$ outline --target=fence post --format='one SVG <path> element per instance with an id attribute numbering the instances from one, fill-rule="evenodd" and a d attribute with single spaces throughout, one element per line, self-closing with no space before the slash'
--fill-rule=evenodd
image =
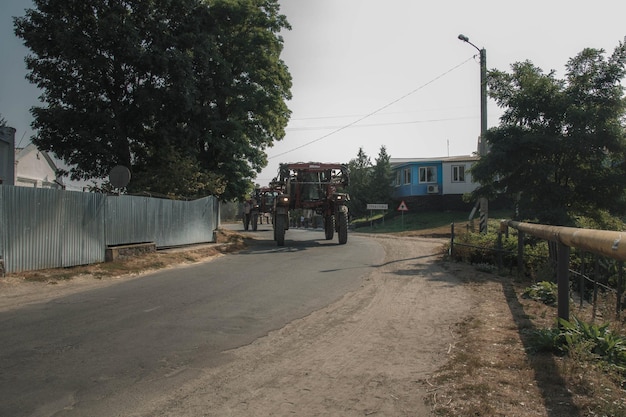
<path id="1" fill-rule="evenodd" d="M 557 284 L 558 288 L 557 301 L 558 317 L 569 322 L 569 275 L 570 247 L 558 241 L 557 246 Z"/>
<path id="2" fill-rule="evenodd" d="M 582 310 L 583 307 L 585 292 L 585 277 L 586 269 L 585 254 L 587 254 L 583 251 L 580 251 L 581 265 L 581 273 L 579 279 L 579 289 L 580 303 L 579 305 Z"/>
<path id="3" fill-rule="evenodd" d="M 518 231 L 518 243 L 517 252 L 518 274 L 518 278 L 522 276 L 525 273 L 524 268 L 524 232 L 519 230 Z"/>
<path id="4" fill-rule="evenodd" d="M 597 306 L 598 286 L 598 280 L 600 275 L 599 272 L 599 256 L 596 254 L 594 254 L 594 276 L 593 299 L 593 306 L 592 319 L 595 320 L 597 311 Z"/>
<path id="5" fill-rule="evenodd" d="M 617 318 L 620 318 L 622 306 L 621 303 L 622 294 L 623 290 L 623 261 L 619 261 L 618 264 L 618 268 L 619 268 L 618 272 L 617 295 L 616 310 L 616 314 Z"/>
<path id="6" fill-rule="evenodd" d="M 454 260 L 454 234 L 455 232 L 454 227 L 454 223 L 451 223 L 451 232 L 450 251 L 450 256 L 451 260 Z"/>
<path id="7" fill-rule="evenodd" d="M 501 224 L 501 228 L 498 232 L 497 239 L 497 255 L 498 271 L 501 272 L 502 268 L 503 261 L 502 258 L 502 248 L 503 250 L 502 241 L 502 226 Z"/>

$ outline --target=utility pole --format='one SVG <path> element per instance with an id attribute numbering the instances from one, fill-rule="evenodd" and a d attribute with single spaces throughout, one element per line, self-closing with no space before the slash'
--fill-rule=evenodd
<path id="1" fill-rule="evenodd" d="M 460 34 L 457 38 L 469 44 L 479 51 L 480 61 L 480 75 L 481 97 L 481 103 L 480 107 L 481 113 L 481 132 L 477 151 L 481 157 L 487 154 L 488 151 L 485 137 L 487 130 L 487 77 L 486 50 L 483 48 L 479 48 L 471 42 L 467 36 Z M 488 223 L 488 202 L 487 198 L 481 197 L 479 200 L 480 222 L 480 233 L 487 233 Z"/>

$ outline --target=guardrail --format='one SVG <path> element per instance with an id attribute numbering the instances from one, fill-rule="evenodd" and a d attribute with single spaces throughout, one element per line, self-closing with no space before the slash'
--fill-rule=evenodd
<path id="1" fill-rule="evenodd" d="M 557 284 L 558 288 L 557 301 L 558 317 L 569 321 L 569 278 L 570 248 L 576 248 L 623 262 L 626 258 L 626 232 L 609 231 L 592 229 L 585 229 L 527 223 L 504 219 L 501 223 L 501 230 L 511 227 L 518 231 L 518 268 L 523 268 L 523 262 L 524 234 L 528 234 L 557 244 Z M 618 310 L 619 312 L 622 292 L 623 270 L 621 263 L 617 290 Z"/>

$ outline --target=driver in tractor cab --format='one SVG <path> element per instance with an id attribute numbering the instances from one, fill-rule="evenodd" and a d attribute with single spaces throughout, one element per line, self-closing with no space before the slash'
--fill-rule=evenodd
<path id="1" fill-rule="evenodd" d="M 252 197 L 244 202 L 244 230 L 249 230 L 250 224 L 252 221 L 253 230 L 257 231 L 256 230 L 258 218 L 259 211 L 259 207 L 257 201 L 253 195 Z"/>
<path id="2" fill-rule="evenodd" d="M 243 206 L 243 217 L 244 229 L 246 232 L 249 228 L 250 220 L 250 215 L 252 207 L 251 200 L 245 200 Z"/>

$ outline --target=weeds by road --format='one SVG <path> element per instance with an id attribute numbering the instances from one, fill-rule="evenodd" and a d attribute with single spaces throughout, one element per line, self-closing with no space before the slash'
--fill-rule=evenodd
<path id="1" fill-rule="evenodd" d="M 522 297 L 524 290 L 529 284 L 511 277 L 477 271 L 472 265 L 443 262 L 448 271 L 461 278 L 476 297 L 469 315 L 458 324 L 459 341 L 447 364 L 430 378 L 431 390 L 429 401 L 435 414 L 439 416 L 539 416 L 554 417 L 597 416 L 626 416 L 626 407 L 623 377 L 607 369 L 599 362 L 582 351 L 565 356 L 534 352 L 533 340 L 536 330 L 554 327 L 557 315 L 556 307 Z M 572 314 L 581 318 L 590 318 L 591 306 L 584 309 L 572 306 Z"/>

